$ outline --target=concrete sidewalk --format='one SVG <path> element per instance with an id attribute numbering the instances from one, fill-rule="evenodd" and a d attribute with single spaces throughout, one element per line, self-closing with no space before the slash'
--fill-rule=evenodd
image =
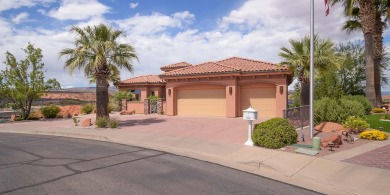
<path id="1" fill-rule="evenodd" d="M 220 118 L 172 117 L 153 115 L 134 115 L 132 116 L 116 116 L 125 122 L 120 129 L 101 129 L 74 127 L 72 119 L 21 122 L 0 124 L 0 132 L 36 134 L 62 136 L 98 140 L 149 148 L 173 153 L 215 163 L 267 177 L 327 194 L 389 194 L 390 174 L 389 170 L 368 167 L 342 162 L 346 159 L 377 148 L 390 144 L 390 140 L 379 142 L 373 142 L 348 150 L 322 157 L 315 157 L 264 148 L 243 146 L 246 138 L 246 122 L 239 118 L 233 119 Z M 94 118 L 90 114 L 82 117 Z"/>

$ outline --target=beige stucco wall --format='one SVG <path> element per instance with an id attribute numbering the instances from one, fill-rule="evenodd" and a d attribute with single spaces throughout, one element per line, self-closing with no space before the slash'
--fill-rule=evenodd
<path id="1" fill-rule="evenodd" d="M 127 104 L 127 111 L 130 112 L 134 110 L 135 110 L 136 114 L 144 114 L 144 102 L 140 102 L 128 101 Z"/>

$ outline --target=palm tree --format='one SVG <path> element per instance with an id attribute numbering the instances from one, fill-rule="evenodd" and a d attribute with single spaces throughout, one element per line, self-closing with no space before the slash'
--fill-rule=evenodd
<path id="1" fill-rule="evenodd" d="M 366 96 L 369 101 L 375 106 L 380 106 L 381 102 L 377 97 L 378 92 L 377 91 L 378 85 L 380 86 L 380 78 L 378 83 L 378 79 L 374 79 L 377 77 L 380 77 L 380 73 L 378 76 L 379 67 L 375 68 L 374 64 L 374 37 L 375 29 L 382 25 L 377 25 L 377 8 L 375 5 L 379 0 L 331 0 L 332 4 L 339 3 L 343 3 L 345 10 L 346 16 L 351 16 L 354 9 L 352 8 L 357 7 L 359 8 L 358 14 L 357 14 L 360 21 L 360 27 L 364 35 L 365 47 L 366 74 Z M 377 85 L 375 88 L 375 83 L 377 83 Z"/>
<path id="2" fill-rule="evenodd" d="M 96 109 L 97 111 L 96 118 L 105 117 L 109 117 L 108 104 L 109 100 L 108 91 L 108 80 L 112 74 L 112 70 L 117 70 L 124 68 L 132 72 L 133 70 L 132 59 L 138 59 L 134 49 L 130 44 L 118 43 L 118 38 L 125 35 L 122 31 L 116 30 L 103 24 L 96 26 L 88 26 L 83 29 L 75 26 L 71 27 L 71 32 L 75 32 L 77 36 L 74 43 L 75 48 L 70 48 L 64 49 L 59 53 L 59 57 L 66 56 L 68 57 L 63 68 L 69 69 L 71 75 L 76 69 L 80 70 L 83 69 L 86 76 L 87 77 L 93 76 L 96 80 Z"/>
<path id="3" fill-rule="evenodd" d="M 310 89 L 310 37 L 306 36 L 303 38 L 298 40 L 292 39 L 289 40 L 291 46 L 291 50 L 285 47 L 282 47 L 279 56 L 283 58 L 282 64 L 287 64 L 293 73 L 297 76 L 299 81 L 301 85 L 300 98 L 300 106 L 309 105 L 310 101 L 309 97 Z M 336 66 L 338 57 L 335 54 L 333 47 L 333 42 L 329 40 L 324 40 L 320 39 L 316 34 L 314 37 L 314 45 L 315 49 L 314 54 L 314 64 L 316 72 L 320 72 Z"/>

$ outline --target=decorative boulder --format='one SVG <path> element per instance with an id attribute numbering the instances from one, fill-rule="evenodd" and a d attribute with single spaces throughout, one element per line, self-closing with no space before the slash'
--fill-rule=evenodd
<path id="1" fill-rule="evenodd" d="M 15 121 L 16 115 L 14 114 L 12 114 L 10 118 L 10 120 L 11 122 Z"/>
<path id="2" fill-rule="evenodd" d="M 339 148 L 340 145 L 342 145 L 342 139 L 341 135 L 337 135 L 333 136 L 326 138 L 322 141 L 321 142 L 321 146 L 324 148 L 328 147 L 328 143 L 330 142 L 333 142 L 334 144 L 334 148 Z"/>
<path id="3" fill-rule="evenodd" d="M 90 127 L 92 125 L 91 120 L 90 118 L 86 119 L 81 122 L 81 127 Z"/>

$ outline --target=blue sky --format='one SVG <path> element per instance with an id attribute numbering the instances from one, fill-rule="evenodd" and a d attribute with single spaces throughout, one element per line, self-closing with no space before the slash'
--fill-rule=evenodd
<path id="1" fill-rule="evenodd" d="M 5 51 L 11 51 L 19 60 L 24 57 L 21 48 L 26 48 L 28 41 L 43 50 L 47 78 L 55 77 L 63 87 L 82 86 L 89 86 L 88 81 L 81 72 L 70 75 L 63 67 L 63 59 L 58 60 L 57 55 L 61 49 L 73 47 L 72 42 L 74 37 L 69 31 L 70 27 L 74 25 L 82 27 L 104 23 L 125 32 L 127 36 L 120 40 L 134 46 L 139 57 L 140 61 L 134 63 L 134 74 L 124 71 L 120 72 L 123 79 L 141 75 L 161 73 L 159 67 L 177 62 L 184 61 L 194 64 L 210 61 L 215 61 L 234 56 L 242 57 L 277 63 L 282 60 L 278 56 L 281 47 L 288 46 L 288 40 L 292 38 L 296 39 L 309 34 L 309 0 L 303 0 L 158 0 L 140 0 L 136 1 L 118 0 L 0 0 L 0 62 L 5 60 Z M 362 33 L 347 34 L 340 29 L 344 20 L 341 7 L 332 7 L 329 16 L 325 17 L 323 0 L 315 0 L 315 31 L 323 38 L 329 38 L 337 42 L 341 42 L 363 38 Z M 390 40 L 386 30 L 384 40 Z M 390 90 L 390 86 L 385 86 L 384 90 Z M 1 63 L 0 70 L 5 67 Z"/>

